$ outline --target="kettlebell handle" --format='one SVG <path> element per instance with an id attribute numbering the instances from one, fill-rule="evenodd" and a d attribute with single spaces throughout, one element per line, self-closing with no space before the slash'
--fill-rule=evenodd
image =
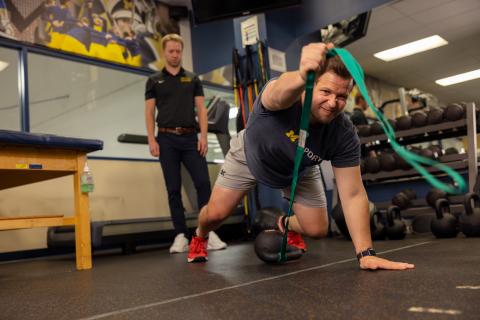
<path id="1" fill-rule="evenodd" d="M 388 226 L 392 227 L 394 224 L 394 218 L 402 219 L 401 218 L 401 212 L 399 207 L 394 205 L 392 205 L 388 207 L 387 212 L 387 218 Z"/>
<path id="2" fill-rule="evenodd" d="M 474 193 L 467 193 L 465 196 L 464 201 L 464 205 L 466 214 L 469 215 L 473 214 L 474 212 L 474 208 L 480 208 L 480 197 L 478 194 Z M 473 207 L 472 204 L 472 199 L 473 201 Z"/>
<path id="3" fill-rule="evenodd" d="M 437 199 L 435 203 L 436 215 L 437 219 L 442 219 L 445 213 L 446 214 L 450 214 L 450 206 L 448 200 L 444 198 L 439 198 L 441 199 Z"/>

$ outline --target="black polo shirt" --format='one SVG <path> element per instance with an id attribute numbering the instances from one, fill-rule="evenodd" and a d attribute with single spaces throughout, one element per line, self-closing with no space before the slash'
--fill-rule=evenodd
<path id="1" fill-rule="evenodd" d="M 145 100 L 156 99 L 157 115 L 156 120 L 158 127 L 196 127 L 194 97 L 199 96 L 204 96 L 202 86 L 198 77 L 193 73 L 185 71 L 182 67 L 177 75 L 172 75 L 165 69 L 150 76 L 146 83 Z"/>

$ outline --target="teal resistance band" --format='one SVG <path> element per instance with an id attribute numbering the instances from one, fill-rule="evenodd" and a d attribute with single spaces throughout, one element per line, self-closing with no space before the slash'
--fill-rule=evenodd
<path id="1" fill-rule="evenodd" d="M 373 111 L 380 123 L 394 151 L 417 170 L 432 186 L 451 194 L 461 194 L 467 191 L 466 183 L 462 176 L 446 165 L 431 159 L 414 154 L 398 144 L 395 138 L 395 134 L 393 129 L 382 113 L 374 106 L 369 96 L 364 80 L 364 73 L 362 68 L 350 53 L 345 49 L 335 48 L 328 51 L 327 58 L 337 55 L 340 57 L 372 111 Z M 292 209 L 298 177 L 298 171 L 303 157 L 306 140 L 308 133 L 309 121 L 315 74 L 312 70 L 307 75 L 306 90 L 304 104 L 302 109 L 299 138 L 297 145 L 294 163 L 294 169 L 291 190 L 289 207 L 287 217 L 292 216 Z M 434 167 L 446 173 L 454 181 L 454 185 L 444 183 L 432 176 L 421 164 Z M 282 262 L 286 261 L 285 254 L 286 250 L 289 219 L 286 219 L 285 230 L 283 237 L 281 250 L 277 261 Z"/>

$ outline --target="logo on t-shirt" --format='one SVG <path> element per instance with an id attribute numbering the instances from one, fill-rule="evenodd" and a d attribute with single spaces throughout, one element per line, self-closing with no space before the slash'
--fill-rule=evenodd
<path id="1" fill-rule="evenodd" d="M 180 79 L 181 82 L 187 82 L 185 83 L 192 82 L 192 79 L 190 77 L 186 76 L 182 77 Z"/>
<path id="2" fill-rule="evenodd" d="M 296 135 L 293 130 L 291 130 L 285 133 L 285 134 L 291 141 L 293 143 L 297 141 L 299 137 L 299 135 Z"/>
<path id="3" fill-rule="evenodd" d="M 322 161 L 322 158 L 307 147 L 304 148 L 304 153 L 306 157 L 310 159 L 312 162 L 319 163 Z M 294 143 L 299 139 L 299 135 L 296 135 L 294 131 L 295 130 L 290 130 L 286 132 L 285 131 L 285 136 L 290 139 L 291 142 Z"/>

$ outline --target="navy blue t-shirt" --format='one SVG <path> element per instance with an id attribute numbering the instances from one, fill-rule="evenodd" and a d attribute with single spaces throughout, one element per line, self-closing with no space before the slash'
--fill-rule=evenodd
<path id="1" fill-rule="evenodd" d="M 267 110 L 261 103 L 261 94 L 254 103 L 253 111 L 249 117 L 245 134 L 245 152 L 248 167 L 255 178 L 260 182 L 274 188 L 283 188 L 291 185 L 293 174 L 294 160 L 300 123 L 302 104 L 298 102 L 288 109 L 277 111 Z M 300 176 L 305 168 L 320 164 L 322 160 L 328 160 L 337 168 L 358 166 L 360 161 L 360 144 L 358 136 L 354 127 L 348 116 L 342 112 L 328 124 L 311 124 L 306 142 L 304 156 L 300 168 Z"/>

